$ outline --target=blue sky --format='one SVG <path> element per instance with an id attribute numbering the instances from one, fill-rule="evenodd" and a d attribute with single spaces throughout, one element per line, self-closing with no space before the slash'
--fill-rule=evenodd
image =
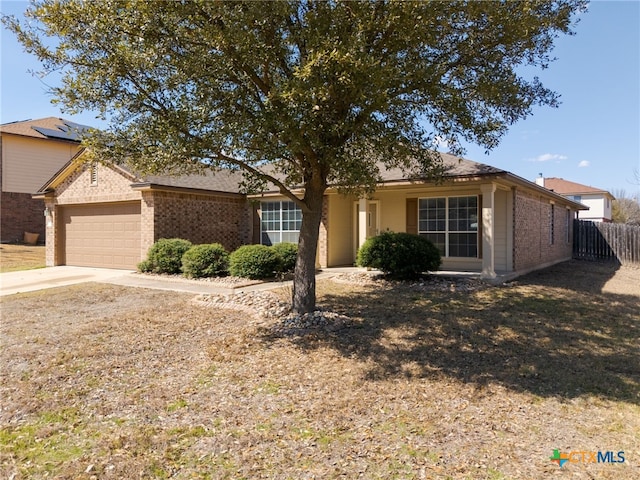
<path id="1" fill-rule="evenodd" d="M 540 172 L 546 177 L 558 177 L 611 191 L 625 190 L 629 195 L 640 194 L 640 186 L 634 184 L 634 169 L 640 171 L 640 1 L 597 1 L 591 3 L 588 11 L 580 16 L 580 21 L 575 28 L 576 35 L 559 37 L 553 55 L 558 58 L 547 70 L 536 72 L 545 85 L 561 94 L 560 108 L 535 108 L 532 116 L 513 125 L 498 147 L 486 155 L 483 148 L 467 145 L 467 158 L 502 168 L 532 181 Z M 60 116 L 81 123 L 98 127 L 105 126 L 90 112 L 75 116 L 66 115 L 56 106 L 51 104 L 46 85 L 55 82 L 55 78 L 39 79 L 30 72 L 40 70 L 38 62 L 24 52 L 11 33 L 1 29 L 0 123 L 50 116 Z M 27 6 L 26 2 L 1 0 L 0 11 L 4 14 L 21 14 Z"/>

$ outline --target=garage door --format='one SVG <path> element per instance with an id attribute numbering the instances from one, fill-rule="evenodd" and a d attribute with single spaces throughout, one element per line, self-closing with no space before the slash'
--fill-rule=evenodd
<path id="1" fill-rule="evenodd" d="M 64 235 L 64 256 L 66 265 L 84 266 L 127 269 L 135 269 L 137 263 L 141 261 L 140 254 L 140 203 L 120 203 L 85 206 L 63 206 L 61 218 Z"/>

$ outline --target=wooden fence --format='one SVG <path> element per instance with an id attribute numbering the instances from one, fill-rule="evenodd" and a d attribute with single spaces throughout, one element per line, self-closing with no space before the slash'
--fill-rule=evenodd
<path id="1" fill-rule="evenodd" d="M 616 261 L 621 264 L 633 264 L 640 265 L 640 226 L 629 225 L 625 224 L 604 223 L 581 220 L 574 220 L 574 227 L 573 258 L 592 260 L 603 260 Z"/>

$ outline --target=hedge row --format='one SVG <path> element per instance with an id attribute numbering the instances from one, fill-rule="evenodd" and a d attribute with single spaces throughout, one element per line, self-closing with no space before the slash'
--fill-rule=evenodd
<path id="1" fill-rule="evenodd" d="M 273 277 L 280 274 L 290 273 L 294 270 L 297 254 L 297 245 L 289 243 L 282 243 L 269 247 L 262 245 L 244 245 L 230 254 L 220 243 L 195 245 L 185 239 L 160 239 L 148 250 L 147 259 L 138 264 L 138 270 L 145 273 L 172 274 L 182 274 L 190 278 L 199 278 L 231 275 L 253 279 L 261 279 Z"/>

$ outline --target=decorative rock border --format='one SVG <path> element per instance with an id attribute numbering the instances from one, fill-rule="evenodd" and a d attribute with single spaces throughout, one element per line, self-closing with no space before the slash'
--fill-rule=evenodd
<path id="1" fill-rule="evenodd" d="M 318 310 L 308 314 L 299 315 L 292 313 L 290 305 L 282 301 L 275 295 L 269 292 L 252 292 L 240 292 L 226 295 L 208 294 L 198 296 L 194 301 L 199 304 L 210 307 L 230 309 L 247 313 L 251 315 L 259 321 L 264 320 L 277 320 L 268 327 L 276 336 L 302 336 L 316 331 L 334 332 L 350 326 L 353 322 L 352 318 L 333 312 Z"/>

